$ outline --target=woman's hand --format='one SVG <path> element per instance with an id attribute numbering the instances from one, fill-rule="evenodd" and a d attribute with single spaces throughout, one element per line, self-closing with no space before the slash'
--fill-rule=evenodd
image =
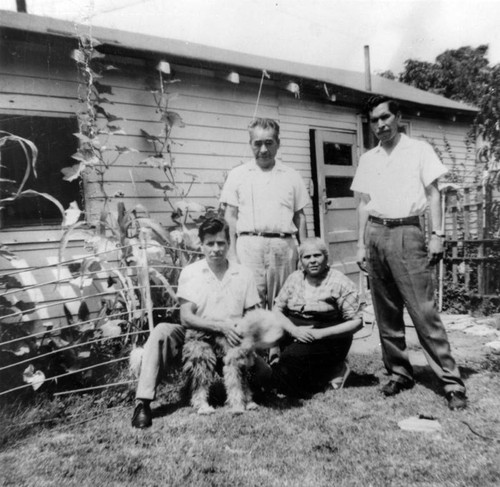
<path id="1" fill-rule="evenodd" d="M 235 347 L 241 344 L 241 335 L 234 329 L 232 325 L 227 325 L 229 326 L 225 326 L 221 327 L 221 332 L 224 336 L 228 342 L 230 346 Z"/>
<path id="2" fill-rule="evenodd" d="M 295 340 L 302 343 L 310 343 L 316 340 L 316 330 L 314 330 L 312 326 L 302 326 L 298 327 L 296 326 L 289 332 Z"/>

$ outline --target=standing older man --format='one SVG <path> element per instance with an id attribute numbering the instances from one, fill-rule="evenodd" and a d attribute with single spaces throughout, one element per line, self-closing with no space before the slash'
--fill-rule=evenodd
<path id="1" fill-rule="evenodd" d="M 255 160 L 235 168 L 230 172 L 221 195 L 221 203 L 226 204 L 225 217 L 231 229 L 232 255 L 236 254 L 239 261 L 253 271 L 263 307 L 272 308 L 274 300 L 288 275 L 295 270 L 297 259 L 297 242 L 306 238 L 306 226 L 304 208 L 309 202 L 309 196 L 303 180 L 295 170 L 275 160 L 280 144 L 278 123 L 272 119 L 258 118 L 249 125 L 250 144 Z"/>
<path id="2" fill-rule="evenodd" d="M 366 259 L 376 317 L 379 329 L 384 363 L 391 379 L 381 390 L 388 397 L 414 386 L 413 373 L 406 348 L 403 306 L 408 310 L 429 365 L 442 382 L 449 408 L 453 410 L 466 408 L 467 402 L 464 385 L 457 366 L 451 355 L 449 342 L 434 301 L 434 288 L 430 266 L 442 258 L 444 235 L 440 234 L 442 217 L 437 179 L 447 171 L 428 143 L 411 139 L 398 131 L 401 115 L 397 101 L 376 95 L 368 101 L 367 110 L 371 127 L 380 142 L 378 146 L 361 156 L 352 187 L 361 197 L 358 211 L 359 221 L 358 263 L 363 266 Z M 420 226 L 420 218 L 428 204 L 430 209 L 432 234 L 428 245 L 430 260 L 427 252 L 424 232 Z"/>

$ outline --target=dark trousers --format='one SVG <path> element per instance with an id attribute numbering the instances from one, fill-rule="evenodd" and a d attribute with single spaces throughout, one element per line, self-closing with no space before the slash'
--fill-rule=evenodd
<path id="1" fill-rule="evenodd" d="M 413 380 L 413 373 L 406 347 L 403 308 L 407 307 L 428 363 L 443 385 L 445 391 L 464 391 L 465 387 L 456 364 L 451 355 L 449 341 L 435 304 L 433 278 L 428 262 L 428 258 L 423 231 L 420 227 L 411 225 L 399 226 L 391 228 L 380 224 L 369 222 L 366 229 L 365 238 L 367 250 L 367 265 L 375 313 L 379 330 L 384 364 L 392 379 L 402 381 L 406 379 Z"/>
<path id="2" fill-rule="evenodd" d="M 349 351 L 352 341 L 352 336 L 340 338 L 319 340 L 311 343 L 304 343 L 296 342 L 287 337 L 281 346 L 282 350 L 279 362 L 273 366 L 272 375 L 274 384 L 279 392 L 296 397 L 306 397 L 324 389 L 342 365 Z"/>

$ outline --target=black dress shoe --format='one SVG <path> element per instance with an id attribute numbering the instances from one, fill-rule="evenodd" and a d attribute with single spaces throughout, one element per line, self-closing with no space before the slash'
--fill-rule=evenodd
<path id="1" fill-rule="evenodd" d="M 132 427 L 142 429 L 152 426 L 152 413 L 149 404 L 143 402 L 139 402 L 135 408 L 132 419 Z"/>
<path id="2" fill-rule="evenodd" d="M 460 391 L 451 391 L 445 394 L 445 395 L 448 402 L 448 406 L 450 410 L 461 410 L 467 408 L 467 398 L 464 392 Z"/>
<path id="3" fill-rule="evenodd" d="M 403 381 L 391 380 L 383 386 L 381 390 L 385 396 L 393 396 L 400 393 L 401 391 L 410 389 L 414 386 L 414 382 L 409 380 Z"/>

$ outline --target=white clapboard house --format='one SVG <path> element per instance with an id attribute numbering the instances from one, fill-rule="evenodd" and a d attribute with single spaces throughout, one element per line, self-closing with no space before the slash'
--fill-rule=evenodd
<path id="1" fill-rule="evenodd" d="M 158 65 L 161 61 L 179 81 L 168 86 L 168 92 L 178 94 L 171 99 L 169 109 L 179 114 L 186 126 L 175 127 L 172 133 L 177 181 L 187 187 L 196 175 L 189 197 L 191 201 L 216 207 L 221 186 L 228 171 L 250 158 L 247 126 L 254 115 L 258 97 L 257 116 L 274 118 L 281 124 L 281 160 L 300 172 L 310 191 L 313 203 L 306 210 L 308 235 L 317 235 L 328 241 L 335 265 L 356 280 L 358 271 L 354 261 L 357 234 L 355 210 L 356 200 L 349 188 L 360 154 L 371 144 L 362 107 L 372 93 L 388 95 L 401 101 L 405 108 L 403 120 L 404 130 L 413 137 L 429 140 L 439 148 L 446 164 L 474 165 L 474 157 L 464 140 L 477 110 L 472 107 L 377 76 L 371 78 L 371 92 L 367 90 L 365 73 L 294 63 L 174 40 L 85 25 L 30 15 L 3 11 L 0 17 L 0 129 L 32 139 L 40 151 L 38 190 L 54 194 L 66 208 L 74 200 L 83 209 L 89 222 L 96 221 L 103 204 L 103 198 L 94 175 L 69 183 L 62 180 L 61 167 L 74 165 L 72 157 L 78 146 L 76 112 L 78 108 L 79 74 L 71 53 L 78 45 L 78 35 L 90 35 L 100 42 L 98 49 L 116 69 L 107 71 L 101 83 L 112 87 L 112 93 L 104 95 L 109 101 L 109 112 L 122 119 L 118 122 L 124 133 L 113 136 L 113 146 L 134 148 L 107 171 L 103 182 L 106 193 L 129 208 L 141 203 L 161 224 L 170 225 L 170 208 L 163 195 L 150 181 L 160 181 L 159 169 L 138 163 L 151 155 L 151 147 L 140 130 L 157 135 L 162 127 L 148 80 L 158 77 Z M 0 220 L 0 239 L 28 265 L 56 262 L 62 231 L 53 209 L 33 199 L 25 199 L 4 211 Z M 66 256 L 83 254 L 81 238 L 69 241 Z M 53 299 L 38 289 L 35 300 Z M 10 268 L 8 263 L 0 258 L 0 270 Z M 14 158 L 6 158 L 1 164 L 15 164 Z M 42 278 L 32 275 L 27 284 Z M 52 287 L 47 293 L 58 293 Z"/>

